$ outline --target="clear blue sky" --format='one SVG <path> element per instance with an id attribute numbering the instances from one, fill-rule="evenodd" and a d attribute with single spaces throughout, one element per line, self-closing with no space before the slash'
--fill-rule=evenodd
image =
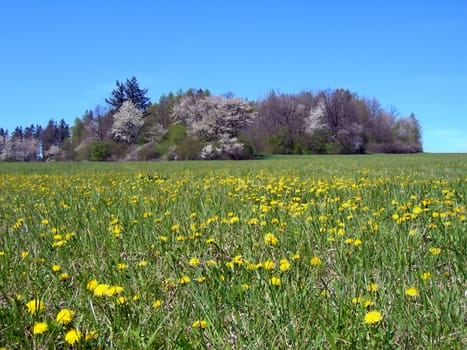
<path id="1" fill-rule="evenodd" d="M 215 95 L 231 91 L 237 96 L 258 100 L 272 88 L 287 93 L 297 93 L 304 89 L 347 88 L 363 97 L 376 97 L 385 109 L 395 106 L 402 115 L 415 114 L 422 126 L 424 150 L 428 152 L 467 152 L 467 1 L 460 0 L 326 1 L 242 1 L 149 1 L 95 1 L 14 0 L 2 2 L 0 16 L 0 126 L 12 132 L 17 125 L 46 124 L 49 119 L 64 119 L 72 126 L 75 117 L 81 117 L 86 109 L 92 109 L 110 95 L 116 81 L 136 76 L 142 87 L 148 89 L 152 100 L 157 101 L 161 94 L 191 87 L 210 89 Z"/>

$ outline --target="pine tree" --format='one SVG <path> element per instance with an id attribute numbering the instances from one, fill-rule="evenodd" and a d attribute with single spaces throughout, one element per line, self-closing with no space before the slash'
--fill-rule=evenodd
<path id="1" fill-rule="evenodd" d="M 141 89 L 137 80 L 134 76 L 130 79 L 127 79 L 125 83 L 119 82 L 117 79 L 116 84 L 116 88 L 111 92 L 111 97 L 106 99 L 105 101 L 112 106 L 113 110 L 115 111 L 119 109 L 126 100 L 131 100 L 134 105 L 139 109 L 145 111 L 150 104 L 150 100 L 147 96 L 147 89 Z"/>

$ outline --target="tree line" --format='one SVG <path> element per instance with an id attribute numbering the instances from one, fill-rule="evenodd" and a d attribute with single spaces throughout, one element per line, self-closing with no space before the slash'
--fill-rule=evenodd
<path id="1" fill-rule="evenodd" d="M 173 160 L 194 159 L 249 159 L 261 154 L 337 154 L 376 153 L 413 153 L 422 151 L 421 127 L 414 114 L 400 117 L 394 109 L 386 111 L 376 98 L 360 98 L 356 93 L 343 89 L 316 91 L 304 91 L 297 94 L 287 94 L 272 90 L 264 98 L 254 101 L 238 98 L 231 93 L 215 96 L 207 89 L 187 89 L 162 95 L 157 102 L 151 102 L 147 90 L 140 87 L 137 78 L 133 77 L 123 82 L 116 81 L 116 87 L 106 99 L 107 106 L 99 105 L 92 110 L 88 110 L 70 126 L 62 119 L 58 122 L 50 120 L 46 126 L 32 125 L 24 128 L 19 126 L 11 133 L 0 127 L 0 160 L 20 161 L 49 160 L 140 160 L 163 159 Z"/>

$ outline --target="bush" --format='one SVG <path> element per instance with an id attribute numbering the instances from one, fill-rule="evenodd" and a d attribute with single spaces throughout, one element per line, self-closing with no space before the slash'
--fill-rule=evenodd
<path id="1" fill-rule="evenodd" d="M 89 160 L 94 161 L 101 161 L 118 160 L 124 155 L 125 151 L 125 145 L 112 141 L 100 141 L 92 143 L 88 146 L 89 148 L 89 156 L 90 156 Z"/>

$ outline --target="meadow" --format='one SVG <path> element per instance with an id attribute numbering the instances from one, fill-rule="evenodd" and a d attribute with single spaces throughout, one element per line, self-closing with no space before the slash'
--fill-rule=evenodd
<path id="1" fill-rule="evenodd" d="M 315 156 L 277 157 L 253 161 L 113 163 L 0 163 L 0 349 L 9 349 L 299 349 L 461 349 L 467 347 L 466 318 L 467 293 L 466 276 L 467 235 L 466 230 L 467 155 L 418 155 Z"/>

